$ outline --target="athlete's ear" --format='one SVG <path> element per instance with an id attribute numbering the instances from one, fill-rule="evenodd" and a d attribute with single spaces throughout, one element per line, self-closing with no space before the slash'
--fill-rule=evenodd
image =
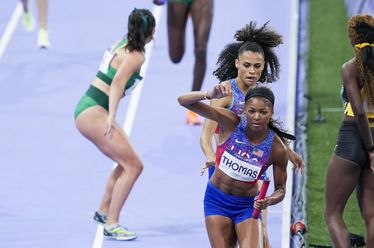
<path id="1" fill-rule="evenodd" d="M 239 59 L 235 59 L 235 65 L 236 69 L 240 70 L 239 69 Z"/>

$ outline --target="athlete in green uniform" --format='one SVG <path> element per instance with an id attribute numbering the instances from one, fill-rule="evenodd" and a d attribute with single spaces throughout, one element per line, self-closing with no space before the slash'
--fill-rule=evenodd
<path id="1" fill-rule="evenodd" d="M 136 86 L 136 79 L 140 79 L 139 71 L 145 59 L 145 45 L 152 40 L 155 29 L 155 20 L 151 12 L 145 9 L 134 9 L 129 17 L 128 26 L 128 32 L 126 37 L 117 42 L 109 49 L 105 53 L 96 76 L 89 88 L 78 104 L 75 111 L 75 120 L 77 128 L 82 134 L 99 148 L 99 150 L 118 164 L 111 174 L 107 182 L 104 194 L 99 207 L 94 216 L 94 220 L 104 225 L 104 236 L 120 240 L 131 240 L 136 238 L 136 234 L 119 225 L 119 216 L 122 208 L 131 190 L 143 168 L 143 164 L 136 153 L 123 129 L 116 123 L 115 118 L 119 102 L 130 91 Z"/>

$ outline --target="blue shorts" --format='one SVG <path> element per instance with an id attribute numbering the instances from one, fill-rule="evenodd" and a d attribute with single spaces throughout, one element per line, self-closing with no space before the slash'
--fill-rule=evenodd
<path id="1" fill-rule="evenodd" d="M 210 179 L 214 172 L 215 168 L 215 166 L 213 165 L 209 167 L 208 170 L 208 178 Z"/>
<path id="2" fill-rule="evenodd" d="M 244 196 L 242 197 L 230 195 L 223 192 L 212 183 L 208 181 L 204 199 L 204 213 L 205 217 L 213 215 L 218 215 L 230 218 L 235 225 L 247 219 L 252 218 L 254 199 L 254 197 L 248 197 Z M 259 219 L 261 219 L 261 215 L 260 213 Z"/>

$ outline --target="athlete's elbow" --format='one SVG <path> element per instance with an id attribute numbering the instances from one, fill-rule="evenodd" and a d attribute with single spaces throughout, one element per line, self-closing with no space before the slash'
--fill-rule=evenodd
<path id="1" fill-rule="evenodd" d="M 287 190 L 283 189 L 281 191 L 281 202 L 285 197 L 286 191 Z"/>
<path id="2" fill-rule="evenodd" d="M 200 145 L 203 149 L 204 150 L 208 145 L 206 134 L 203 133 L 200 137 Z"/>
<path id="3" fill-rule="evenodd" d="M 206 143 L 207 140 L 212 138 L 212 136 L 210 136 L 206 129 L 203 128 L 203 130 L 200 137 L 200 142 L 202 143 Z"/>
<path id="4" fill-rule="evenodd" d="M 278 201 L 279 199 L 278 203 L 279 202 L 283 201 L 285 197 L 286 191 L 284 187 L 280 187 L 282 188 L 278 188 L 276 191 L 278 192 Z"/>
<path id="5" fill-rule="evenodd" d="M 179 96 L 177 100 L 178 100 L 178 102 L 181 106 L 186 107 L 188 104 L 187 105 L 183 95 L 181 96 Z"/>
<path id="6" fill-rule="evenodd" d="M 285 197 L 286 193 L 286 191 L 283 187 L 280 191 L 280 197 L 281 195 L 280 200 L 281 201 L 283 201 Z"/>

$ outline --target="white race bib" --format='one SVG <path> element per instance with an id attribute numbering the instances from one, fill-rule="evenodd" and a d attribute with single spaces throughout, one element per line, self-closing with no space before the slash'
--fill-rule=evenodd
<path id="1" fill-rule="evenodd" d="M 225 151 L 222 156 L 220 161 L 219 168 L 221 170 L 227 175 L 234 179 L 241 181 L 247 182 L 251 182 L 255 181 L 258 177 L 262 167 L 257 161 L 256 159 L 253 159 L 253 162 L 245 162 L 241 160 L 238 159 L 232 155 Z"/>
<path id="2" fill-rule="evenodd" d="M 102 60 L 99 67 L 99 71 L 100 71 L 105 74 L 109 73 L 108 72 L 108 69 L 111 62 L 115 54 L 111 49 L 107 49 L 109 50 L 106 50 L 102 58 Z"/>

